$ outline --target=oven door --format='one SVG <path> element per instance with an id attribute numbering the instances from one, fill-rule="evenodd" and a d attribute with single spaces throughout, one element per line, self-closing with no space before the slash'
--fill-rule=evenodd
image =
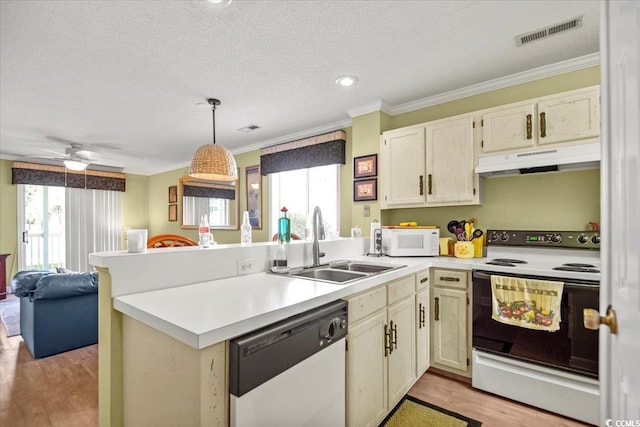
<path id="1" fill-rule="evenodd" d="M 553 368 L 561 369 L 569 372 L 598 379 L 598 331 L 588 330 L 583 327 L 583 308 L 599 307 L 599 282 L 580 281 L 546 277 L 520 275 L 507 273 L 494 273 L 487 271 L 473 270 L 473 347 L 479 350 Z M 526 279 L 564 281 L 564 288 L 561 303 L 561 316 L 560 329 L 554 332 L 530 329 L 505 324 L 492 320 L 492 303 L 491 274 Z"/>

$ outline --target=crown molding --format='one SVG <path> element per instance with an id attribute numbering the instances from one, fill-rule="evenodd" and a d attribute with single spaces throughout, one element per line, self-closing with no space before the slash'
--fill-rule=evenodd
<path id="1" fill-rule="evenodd" d="M 360 107 L 355 108 L 347 111 L 347 112 L 351 118 L 358 117 L 370 113 L 378 111 L 382 111 L 387 114 L 391 114 L 393 110 L 393 106 L 392 106 L 383 100 L 380 100 L 373 103 Z"/>
<path id="2" fill-rule="evenodd" d="M 472 85 L 406 103 L 391 106 L 389 112 L 385 111 L 389 115 L 393 116 L 427 107 L 433 106 L 488 92 L 513 86 L 586 68 L 598 65 L 600 64 L 600 53 L 598 52 L 548 65 L 503 77 Z"/>

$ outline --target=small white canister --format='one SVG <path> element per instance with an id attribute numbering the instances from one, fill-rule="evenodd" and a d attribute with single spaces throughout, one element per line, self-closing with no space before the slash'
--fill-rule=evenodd
<path id="1" fill-rule="evenodd" d="M 147 243 L 148 233 L 148 229 L 128 229 L 127 232 L 127 248 L 128 252 L 133 253 L 138 253 L 145 252 Z"/>

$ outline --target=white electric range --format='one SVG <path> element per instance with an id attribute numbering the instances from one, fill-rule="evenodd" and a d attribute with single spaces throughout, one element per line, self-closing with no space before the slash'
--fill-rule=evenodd
<path id="1" fill-rule="evenodd" d="M 598 333 L 583 327 L 583 308 L 599 308 L 600 261 L 599 254 L 600 232 L 497 230 L 488 230 L 487 235 L 487 258 L 473 270 L 473 345 L 472 374 L 474 387 L 593 424 L 599 424 Z M 517 325 L 494 321 L 498 301 L 492 294 L 492 276 L 504 276 L 521 280 L 562 282 L 559 331 L 532 329 L 525 326 L 525 321 L 518 320 Z M 526 301 L 517 301 L 518 306 L 510 307 L 521 316 L 520 308 L 533 309 Z"/>

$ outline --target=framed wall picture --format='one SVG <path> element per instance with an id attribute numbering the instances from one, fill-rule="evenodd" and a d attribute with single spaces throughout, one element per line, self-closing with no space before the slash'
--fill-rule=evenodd
<path id="1" fill-rule="evenodd" d="M 171 186 L 169 187 L 168 188 L 168 203 L 177 203 L 177 186 Z"/>
<path id="2" fill-rule="evenodd" d="M 354 185 L 353 192 L 354 190 L 353 201 L 373 201 L 377 200 L 377 179 L 370 179 L 364 180 L 354 181 Z"/>
<path id="3" fill-rule="evenodd" d="M 262 219 L 261 200 L 261 182 L 260 165 L 246 166 L 246 192 L 247 210 L 249 213 L 249 217 L 250 223 L 253 229 L 262 229 L 262 224 L 261 217 Z"/>
<path id="4" fill-rule="evenodd" d="M 363 156 L 354 158 L 354 179 L 357 179 L 369 177 L 373 177 L 377 176 L 377 154 L 373 154 L 371 155 Z"/>
<path id="5" fill-rule="evenodd" d="M 177 221 L 177 204 L 169 204 L 168 209 L 168 221 Z"/>

